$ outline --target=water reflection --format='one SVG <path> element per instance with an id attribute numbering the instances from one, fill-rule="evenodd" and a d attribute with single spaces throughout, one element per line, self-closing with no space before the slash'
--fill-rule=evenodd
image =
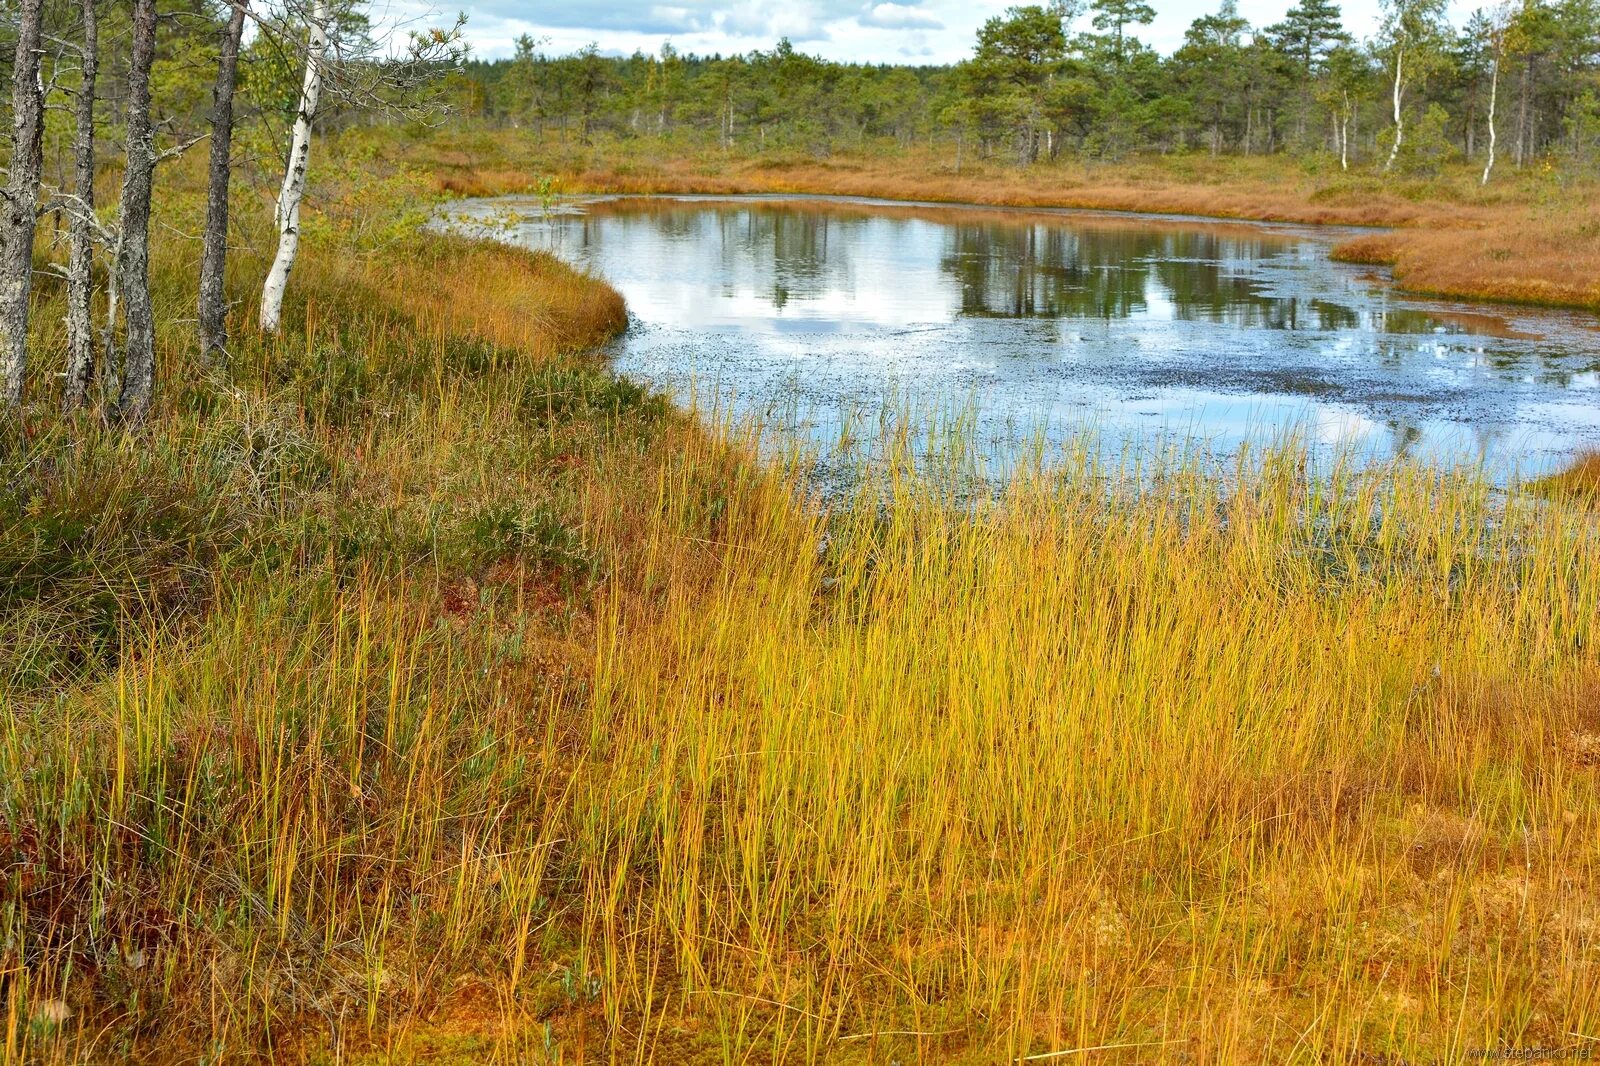
<path id="1" fill-rule="evenodd" d="M 929 410 L 978 400 L 981 435 L 1002 450 L 1024 433 L 1062 434 L 1087 421 L 1110 440 L 1161 432 L 1189 434 L 1226 449 L 1244 438 L 1300 427 L 1322 443 L 1357 444 L 1382 455 L 1426 455 L 1539 468 L 1600 437 L 1600 337 L 1574 315 L 1514 313 L 1397 297 L 1362 272 L 1329 262 L 1326 249 L 1338 235 L 1310 229 L 1073 213 L 1032 213 L 816 198 L 767 199 L 629 198 L 592 200 L 548 215 L 525 201 L 475 201 L 461 209 L 517 243 L 549 249 L 599 273 L 622 290 L 637 323 L 616 350 L 619 370 L 657 383 L 733 394 L 742 410 L 790 415 L 822 440 L 893 395 Z"/>

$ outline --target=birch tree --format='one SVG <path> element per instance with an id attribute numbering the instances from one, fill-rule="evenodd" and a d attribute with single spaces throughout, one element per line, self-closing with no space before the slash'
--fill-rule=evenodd
<path id="1" fill-rule="evenodd" d="M 63 402 L 70 409 L 84 404 L 94 372 L 95 356 L 91 314 L 94 246 L 95 104 L 98 63 L 98 26 L 96 0 L 82 0 L 81 74 L 75 102 L 74 171 L 75 202 L 70 213 L 66 319 L 68 352 Z"/>
<path id="2" fill-rule="evenodd" d="M 288 279 L 298 253 L 300 230 L 300 208 L 304 195 L 313 125 L 323 87 L 323 67 L 326 56 L 328 9 L 326 0 L 314 0 L 308 19 L 308 43 L 303 81 L 291 137 L 288 160 L 276 207 L 276 221 L 279 235 L 276 253 L 263 286 L 259 317 L 261 329 L 275 333 L 280 329 L 281 310 Z"/>
<path id="3" fill-rule="evenodd" d="M 1486 187 L 1496 161 L 1497 137 L 1496 115 L 1500 72 L 1504 56 L 1509 19 L 1506 12 L 1502 11 L 1495 15 L 1489 29 L 1490 36 L 1491 66 L 1490 92 L 1487 106 L 1486 125 L 1487 140 L 1485 165 L 1479 184 Z"/>
<path id="4" fill-rule="evenodd" d="M 1404 47 L 1396 47 L 1394 54 L 1394 73 L 1392 83 L 1393 133 L 1391 148 L 1384 168 L 1385 172 L 1392 169 L 1402 146 L 1404 134 L 1403 111 L 1404 71 L 1405 51 Z"/>
<path id="5" fill-rule="evenodd" d="M 1390 93 L 1393 123 L 1391 147 L 1383 170 L 1392 170 L 1402 148 L 1405 133 L 1404 108 L 1406 92 L 1412 83 L 1425 77 L 1431 66 L 1446 0 L 1380 0 L 1384 14 L 1383 46 L 1389 53 L 1389 65 L 1392 72 Z"/>
<path id="6" fill-rule="evenodd" d="M 1317 97 L 1330 116 L 1333 146 L 1337 152 L 1342 170 L 1348 170 L 1350 154 L 1350 125 L 1355 113 L 1360 94 L 1360 83 L 1367 64 L 1364 58 L 1356 49 L 1347 45 L 1341 45 L 1331 50 L 1327 58 L 1325 76 L 1318 90 Z"/>
<path id="7" fill-rule="evenodd" d="M 221 32 L 218 68 L 213 91 L 207 191 L 207 210 L 203 239 L 198 301 L 198 322 L 202 357 L 208 364 L 217 365 L 227 359 L 226 306 L 224 286 L 227 250 L 232 142 L 234 123 L 233 106 L 240 44 L 249 0 L 233 0 L 229 20 Z"/>
<path id="8" fill-rule="evenodd" d="M 42 167 L 42 141 L 44 110 L 44 89 L 41 74 L 41 47 L 42 0 L 20 0 L 13 74 L 11 164 L 0 210 L 0 405 L 11 409 L 21 404 L 27 365 L 27 338 L 33 255 Z"/>
<path id="9" fill-rule="evenodd" d="M 147 414 L 155 390 L 154 325 L 149 279 L 149 229 L 152 187 L 156 158 L 151 112 L 150 81 L 155 49 L 157 15 L 154 0 L 134 0 L 132 16 L 132 45 L 126 96 L 126 162 L 120 202 L 121 230 L 115 267 L 124 311 L 125 336 L 121 388 L 116 407 L 119 420 L 139 421 Z"/>
<path id="10" fill-rule="evenodd" d="M 290 139 L 290 149 L 275 211 L 279 237 L 276 252 L 262 289 L 259 323 L 264 332 L 279 332 L 286 286 L 299 251 L 301 208 L 305 194 L 313 129 L 324 93 L 331 87 L 339 98 L 355 107 L 399 112 L 411 118 L 423 117 L 435 108 L 438 101 L 420 91 L 427 83 L 436 82 L 445 70 L 458 68 L 465 51 L 460 42 L 465 17 L 459 15 L 453 28 L 410 33 L 410 44 L 392 59 L 377 56 L 386 44 L 368 39 L 356 43 L 363 54 L 338 56 L 339 64 L 330 63 L 330 14 L 328 0 L 313 0 L 308 16 L 304 76 Z M 341 78 L 330 82 L 331 74 Z"/>

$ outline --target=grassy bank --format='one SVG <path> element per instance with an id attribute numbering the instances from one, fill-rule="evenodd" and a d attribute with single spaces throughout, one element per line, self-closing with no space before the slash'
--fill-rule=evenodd
<path id="1" fill-rule="evenodd" d="M 1332 255 L 1337 260 L 1391 267 L 1398 285 L 1407 292 L 1454 298 L 1479 299 L 1542 306 L 1600 310 L 1600 212 L 1564 206 L 1554 212 L 1506 211 L 1472 229 L 1439 228 L 1409 229 L 1355 238 L 1336 247 Z"/>
<path id="2" fill-rule="evenodd" d="M 967 511 L 893 455 L 854 497 L 823 507 L 740 444 L 704 430 L 582 352 L 623 325 L 616 294 L 547 258 L 415 233 L 413 203 L 450 174 L 383 167 L 348 144 L 324 165 L 283 340 L 262 339 L 240 313 L 232 372 L 210 378 L 190 362 L 191 200 L 170 200 L 156 257 L 164 377 L 157 416 L 131 436 L 35 410 L 1 442 L 0 611 L 1 992 L 7 1057 L 40 1061 L 991 1063 L 1043 1055 L 1134 1062 L 1460 1061 L 1479 1047 L 1587 1047 L 1600 1035 L 1599 530 L 1556 484 L 1553 498 L 1503 497 L 1473 478 L 1409 467 L 1308 481 L 1293 448 L 1255 457 L 1224 478 L 1176 456 L 1137 472 L 1074 459 L 1050 473 L 1024 471 Z M 57 291 L 41 294 L 39 347 L 59 358 Z M 249 201 L 240 245 L 265 248 L 263 204 Z M 263 263 L 242 254 L 234 292 L 248 297 Z"/>
<path id="3" fill-rule="evenodd" d="M 1600 183 L 1541 166 L 1501 167 L 1488 187 L 1479 184 L 1480 171 L 1460 165 L 1429 177 L 1385 176 L 1364 165 L 1344 172 L 1332 158 L 1300 162 L 1281 157 L 1146 156 L 1115 163 L 1062 162 L 1021 169 L 966 159 L 958 170 L 949 151 L 875 151 L 820 160 L 809 156 L 739 156 L 631 142 L 583 147 L 504 130 L 461 133 L 414 143 L 406 152 L 449 195 L 488 195 L 532 191 L 546 178 L 565 191 L 684 193 L 801 192 L 1019 207 L 1059 207 L 1202 215 L 1229 219 L 1397 227 L 1394 233 L 1358 237 L 1337 248 L 1335 258 L 1393 267 L 1396 280 L 1407 291 L 1450 297 L 1600 309 Z"/>

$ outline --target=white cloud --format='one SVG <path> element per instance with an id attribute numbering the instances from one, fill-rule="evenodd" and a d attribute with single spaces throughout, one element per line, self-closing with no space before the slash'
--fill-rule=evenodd
<path id="1" fill-rule="evenodd" d="M 862 25 L 890 29 L 943 29 L 943 22 L 917 6 L 888 2 L 873 5 L 856 20 Z"/>
<path id="2" fill-rule="evenodd" d="M 478 56 L 489 59 L 510 56 L 519 33 L 547 40 L 546 50 L 559 55 L 595 42 L 604 53 L 655 52 L 668 40 L 681 52 L 730 54 L 771 48 L 785 35 L 804 51 L 839 61 L 947 63 L 969 58 L 978 28 L 985 20 L 1024 0 L 821 0 L 592 0 L 584 4 L 558 0 L 476 0 L 468 8 L 467 36 Z M 1184 31 L 1194 19 L 1217 9 L 1221 0 L 1152 0 L 1158 15 L 1153 25 L 1138 28 L 1138 37 L 1167 54 L 1182 43 Z M 1358 39 L 1375 35 L 1379 20 L 1378 0 L 1348 0 L 1343 4 L 1346 28 Z M 1239 0 L 1240 13 L 1258 27 L 1279 21 L 1294 0 Z M 373 13 L 379 22 L 394 18 L 415 19 L 429 10 L 429 0 L 387 0 L 391 7 Z M 433 22 L 443 22 L 456 8 L 432 6 Z M 1458 0 L 1451 12 L 1459 22 L 1471 5 Z M 1089 20 L 1083 17 L 1073 29 L 1087 29 Z"/>
<path id="3" fill-rule="evenodd" d="M 713 16 L 717 27 L 727 34 L 767 42 L 786 37 L 796 43 L 826 40 L 828 36 L 824 28 L 825 13 L 818 11 L 816 5 L 802 0 L 738 0 L 727 9 Z"/>
<path id="4" fill-rule="evenodd" d="M 686 7 L 656 5 L 650 8 L 650 17 L 660 24 L 675 27 L 674 32 L 695 32 L 709 28 L 700 14 Z"/>

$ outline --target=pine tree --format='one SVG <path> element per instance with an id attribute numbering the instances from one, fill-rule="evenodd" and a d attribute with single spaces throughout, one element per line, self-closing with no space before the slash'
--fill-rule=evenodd
<path id="1" fill-rule="evenodd" d="M 1155 10 L 1142 0 L 1093 0 L 1092 7 L 1094 12 L 1093 25 L 1103 32 L 1108 30 L 1112 32 L 1114 53 L 1119 59 L 1124 56 L 1125 27 L 1129 25 L 1147 25 L 1155 19 Z"/>
<path id="2" fill-rule="evenodd" d="M 1314 82 L 1326 69 L 1328 55 L 1335 47 L 1350 40 L 1342 25 L 1340 7 L 1329 0 L 1304 0 L 1288 11 L 1283 21 L 1269 28 L 1267 33 L 1278 49 L 1294 63 L 1299 83 L 1296 120 L 1296 141 L 1304 144 L 1312 105 Z"/>
<path id="3" fill-rule="evenodd" d="M 1328 0 L 1302 0 L 1299 4 L 1288 11 L 1283 22 L 1268 30 L 1282 50 L 1295 59 L 1301 72 L 1309 75 L 1319 73 L 1324 67 L 1328 53 L 1339 44 L 1350 40 L 1349 34 L 1343 29 L 1340 6 Z"/>
<path id="4" fill-rule="evenodd" d="M 156 163 L 155 132 L 151 114 L 151 73 L 156 50 L 157 14 L 155 0 L 135 0 L 132 21 L 132 40 L 126 111 L 126 153 L 120 209 L 123 230 L 117 265 L 118 285 L 124 304 L 125 343 L 121 389 L 116 406 L 118 417 L 125 421 L 141 421 L 148 412 L 153 397 L 155 381 L 155 326 L 149 278 L 149 233 L 153 179 Z"/>

